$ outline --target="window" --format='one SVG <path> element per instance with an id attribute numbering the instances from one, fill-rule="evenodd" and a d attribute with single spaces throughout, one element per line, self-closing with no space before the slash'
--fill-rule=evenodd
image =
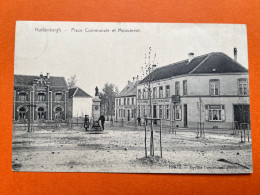
<path id="1" fill-rule="evenodd" d="M 138 99 L 141 99 L 141 89 L 139 89 L 138 92 Z"/>
<path id="2" fill-rule="evenodd" d="M 182 109 L 181 105 L 175 105 L 175 120 L 181 120 L 182 110 L 180 109 Z"/>
<path id="3" fill-rule="evenodd" d="M 127 98 L 127 105 L 131 104 L 130 103 L 129 98 Z"/>
<path id="4" fill-rule="evenodd" d="M 132 108 L 131 113 L 131 117 L 134 118 L 134 110 Z"/>
<path id="5" fill-rule="evenodd" d="M 61 101 L 62 99 L 62 93 L 56 93 L 55 96 L 55 101 Z"/>
<path id="6" fill-rule="evenodd" d="M 187 80 L 183 80 L 183 96 L 187 95 Z"/>
<path id="7" fill-rule="evenodd" d="M 123 110 L 119 109 L 119 117 L 122 117 L 122 111 Z"/>
<path id="8" fill-rule="evenodd" d="M 124 98 L 124 104 L 122 105 L 126 105 L 126 98 Z"/>
<path id="9" fill-rule="evenodd" d="M 27 98 L 26 93 L 23 92 L 18 94 L 20 95 L 18 97 L 20 102 L 21 101 L 27 101 Z"/>
<path id="10" fill-rule="evenodd" d="M 170 97 L 170 86 L 168 84 L 166 87 L 166 97 Z"/>
<path id="11" fill-rule="evenodd" d="M 219 94 L 219 86 L 220 84 L 219 80 L 210 80 L 210 95 L 214 96 L 218 96 Z"/>
<path id="12" fill-rule="evenodd" d="M 21 107 L 19 110 L 19 115 L 18 113 L 19 119 L 20 120 L 22 120 L 26 118 L 25 116 L 26 110 L 24 107 Z"/>
<path id="13" fill-rule="evenodd" d="M 119 99 L 119 105 L 121 105 L 121 99 Z"/>
<path id="14" fill-rule="evenodd" d="M 143 97 L 141 98 L 146 99 L 146 89 L 143 89 L 143 95 L 142 93 Z"/>
<path id="15" fill-rule="evenodd" d="M 166 114 L 165 112 L 166 120 L 168 120 L 170 119 L 170 114 L 169 105 L 166 105 L 166 111 L 165 109 Z"/>
<path id="16" fill-rule="evenodd" d="M 248 88 L 247 79 L 239 79 L 238 82 L 238 87 L 239 95 L 248 95 Z"/>
<path id="17" fill-rule="evenodd" d="M 38 101 L 44 101 L 45 99 L 45 94 L 43 93 L 38 93 Z"/>
<path id="18" fill-rule="evenodd" d="M 134 98 L 132 96 L 132 105 L 136 104 L 134 102 Z"/>
<path id="19" fill-rule="evenodd" d="M 127 116 L 126 115 L 126 113 L 124 109 L 123 111 L 123 117 Z"/>
<path id="20" fill-rule="evenodd" d="M 157 88 L 155 86 L 153 89 L 153 98 L 157 98 Z"/>
<path id="21" fill-rule="evenodd" d="M 163 87 L 161 85 L 159 88 L 159 98 L 163 98 Z"/>
<path id="22" fill-rule="evenodd" d="M 223 121 L 225 120 L 224 105 L 206 105 L 206 120 L 211 121 Z"/>
<path id="23" fill-rule="evenodd" d="M 163 116 L 163 106 L 161 105 L 159 105 L 159 118 L 161 118 L 162 120 Z"/>
<path id="24" fill-rule="evenodd" d="M 143 107 L 143 117 L 147 116 L 146 115 L 146 110 L 144 105 Z"/>
<path id="25" fill-rule="evenodd" d="M 43 107 L 39 107 L 41 108 L 38 108 L 37 112 L 38 110 L 38 119 L 44 119 L 45 117 L 45 111 Z"/>
<path id="26" fill-rule="evenodd" d="M 138 117 L 142 116 L 141 115 L 141 108 L 139 104 L 138 106 Z"/>
<path id="27" fill-rule="evenodd" d="M 59 107 L 58 106 L 55 110 L 55 118 L 61 118 L 62 116 L 62 109 Z"/>
<path id="28" fill-rule="evenodd" d="M 116 99 L 116 105 L 118 105 L 118 99 Z"/>
<path id="29" fill-rule="evenodd" d="M 175 82 L 175 95 L 180 95 L 180 90 L 179 89 L 180 85 L 179 87 L 179 82 L 177 82 L 179 81 Z"/>

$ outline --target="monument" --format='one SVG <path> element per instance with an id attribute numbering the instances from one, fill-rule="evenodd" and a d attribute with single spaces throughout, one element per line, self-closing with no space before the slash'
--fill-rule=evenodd
<path id="1" fill-rule="evenodd" d="M 101 99 L 99 98 L 99 94 L 98 87 L 96 87 L 95 90 L 95 96 L 92 101 L 93 101 L 92 106 L 92 117 L 93 121 L 92 128 L 90 129 L 91 131 L 96 130 L 101 130 L 101 127 L 99 123 L 99 120 L 101 112 L 101 105 L 100 107 Z"/>

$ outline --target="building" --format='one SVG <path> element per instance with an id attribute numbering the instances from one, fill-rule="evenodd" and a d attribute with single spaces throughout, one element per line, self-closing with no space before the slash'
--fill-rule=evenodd
<path id="1" fill-rule="evenodd" d="M 18 75 L 14 75 L 14 80 L 13 103 L 13 122 L 29 120 L 29 118 L 35 121 L 40 119 L 42 120 L 51 121 L 57 118 L 64 120 L 71 117 L 72 113 L 69 108 L 68 101 L 69 96 L 68 91 L 68 87 L 66 81 L 64 77 L 57 77 L 51 76 L 47 73 L 46 77 L 41 74 L 38 76 Z"/>
<path id="2" fill-rule="evenodd" d="M 92 114 L 92 96 L 91 96 L 80 88 L 78 87 L 73 88 L 69 89 L 69 100 L 71 107 L 72 113 L 72 117 L 82 117 L 85 115 L 89 115 L 91 118 Z"/>
<path id="3" fill-rule="evenodd" d="M 191 52 L 188 56 L 188 59 L 165 66 L 156 69 L 140 82 L 137 88 L 137 115 L 143 117 L 146 115 L 155 118 L 163 118 L 163 125 L 170 125 L 172 121 L 180 127 L 197 127 L 199 121 L 205 124 L 205 128 L 231 128 L 236 120 L 239 126 L 242 123 L 250 123 L 249 98 L 248 70 L 241 65 L 236 60 L 236 49 L 234 49 L 234 54 L 235 60 L 223 53 L 216 52 L 196 57 Z M 146 86 L 149 80 L 151 84 L 152 114 L 150 116 L 150 107 L 148 93 Z"/>
<path id="4" fill-rule="evenodd" d="M 136 100 L 137 86 L 139 83 L 140 82 L 137 75 L 137 77 L 133 77 L 133 81 L 128 81 L 128 82 L 126 86 L 119 94 L 116 98 L 115 101 L 115 120 L 117 121 L 121 121 L 122 119 L 125 121 L 134 123 L 136 116 Z"/>

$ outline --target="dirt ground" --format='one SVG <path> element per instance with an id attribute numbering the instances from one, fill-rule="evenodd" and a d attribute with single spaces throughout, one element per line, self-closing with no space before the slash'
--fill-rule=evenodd
<path id="1" fill-rule="evenodd" d="M 163 158 L 160 158 L 159 136 L 158 127 L 155 133 L 155 156 L 151 157 L 145 158 L 144 141 L 144 130 L 142 126 L 137 130 L 127 127 L 111 127 L 108 125 L 102 134 L 87 134 L 82 127 L 75 127 L 71 130 L 64 128 L 55 130 L 51 129 L 43 129 L 28 133 L 26 129 L 22 127 L 13 129 L 12 158 L 12 167 L 13 171 L 58 172 L 127 172 L 150 173 L 252 173 L 252 161 L 251 142 L 240 143 L 240 135 L 235 136 L 231 135 L 231 130 L 205 130 L 205 138 L 196 138 L 196 130 L 189 130 L 179 129 L 176 134 L 169 133 L 168 129 L 163 129 L 162 136 L 162 152 Z M 149 147 L 149 132 L 147 141 L 148 151 L 148 155 L 150 154 Z"/>

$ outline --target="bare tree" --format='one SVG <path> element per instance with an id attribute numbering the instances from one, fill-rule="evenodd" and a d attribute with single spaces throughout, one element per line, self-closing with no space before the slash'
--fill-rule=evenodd
<path id="1" fill-rule="evenodd" d="M 74 74 L 70 76 L 68 80 L 67 78 L 68 88 L 72 88 L 76 87 L 77 80 L 77 76 L 78 75 Z"/>

